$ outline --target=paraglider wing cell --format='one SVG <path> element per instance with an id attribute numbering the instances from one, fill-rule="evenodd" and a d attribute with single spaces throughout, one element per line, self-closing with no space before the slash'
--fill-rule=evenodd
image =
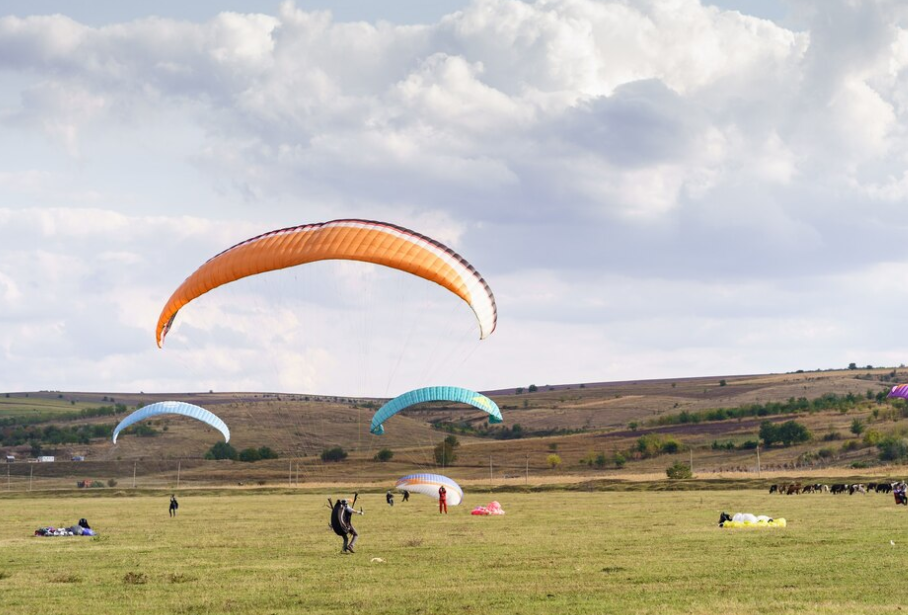
<path id="1" fill-rule="evenodd" d="M 173 414 L 187 416 L 203 422 L 215 428 L 223 434 L 225 441 L 229 442 L 230 434 L 228 427 L 222 420 L 211 412 L 198 406 L 182 402 L 166 401 L 152 404 L 139 409 L 122 420 L 113 431 L 113 443 L 116 443 L 118 435 L 121 431 L 138 422 L 156 416 L 164 414 Z"/>
<path id="2" fill-rule="evenodd" d="M 403 394 L 386 403 L 377 411 L 372 420 L 370 430 L 374 435 L 380 435 L 384 433 L 383 423 L 389 418 L 400 411 L 417 404 L 436 401 L 445 401 L 469 404 L 489 414 L 489 423 L 502 423 L 502 416 L 500 410 L 496 403 L 486 396 L 471 390 L 458 387 L 446 386 L 435 386 L 416 389 Z"/>
<path id="3" fill-rule="evenodd" d="M 447 489 L 447 504 L 451 506 L 459 505 L 463 499 L 463 491 L 455 481 L 442 475 L 432 474 L 414 474 L 403 477 L 396 482 L 395 486 L 400 492 L 404 490 L 429 496 L 435 499 L 439 499 L 439 488 L 443 486 Z"/>
<path id="4" fill-rule="evenodd" d="M 404 271 L 438 284 L 457 295 L 469 305 L 478 320 L 481 340 L 487 338 L 496 328 L 497 308 L 491 290 L 483 278 L 465 259 L 439 242 L 399 226 L 367 220 L 348 219 L 294 227 L 273 231 L 242 242 L 213 257 L 186 279 L 165 304 L 157 323 L 156 338 L 159 348 L 170 329 L 179 310 L 194 299 L 219 286 L 253 275 L 323 260 L 354 260 L 377 264 Z"/>

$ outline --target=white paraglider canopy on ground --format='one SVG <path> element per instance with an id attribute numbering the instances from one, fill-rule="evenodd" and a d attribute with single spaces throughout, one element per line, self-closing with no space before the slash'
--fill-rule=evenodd
<path id="1" fill-rule="evenodd" d="M 444 486 L 447 493 L 447 504 L 451 506 L 456 506 L 460 504 L 463 499 L 463 491 L 459 485 L 453 480 L 447 477 L 436 474 L 413 474 L 401 478 L 396 483 L 395 488 L 400 491 L 408 491 L 425 495 L 439 500 L 439 491 L 440 487 Z"/>

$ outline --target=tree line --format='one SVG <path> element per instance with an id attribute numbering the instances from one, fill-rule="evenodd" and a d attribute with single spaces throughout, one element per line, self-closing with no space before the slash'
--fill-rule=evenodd
<path id="1" fill-rule="evenodd" d="M 756 403 L 732 408 L 720 408 L 697 411 L 683 411 L 679 413 L 663 415 L 647 422 L 652 426 L 661 426 L 740 419 L 746 418 L 817 412 L 833 410 L 844 412 L 865 404 L 870 400 L 881 404 L 886 398 L 887 391 L 875 392 L 869 389 L 863 397 L 850 392 L 844 395 L 829 393 L 811 400 L 804 397 L 790 398 L 784 402 L 770 402 L 763 404 Z"/>

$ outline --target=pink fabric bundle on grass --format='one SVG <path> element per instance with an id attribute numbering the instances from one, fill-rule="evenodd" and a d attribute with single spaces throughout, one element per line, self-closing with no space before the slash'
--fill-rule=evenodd
<path id="1" fill-rule="evenodd" d="M 471 511 L 471 515 L 481 516 L 498 515 L 504 515 L 505 513 L 498 501 L 493 501 L 487 506 L 478 506 Z"/>

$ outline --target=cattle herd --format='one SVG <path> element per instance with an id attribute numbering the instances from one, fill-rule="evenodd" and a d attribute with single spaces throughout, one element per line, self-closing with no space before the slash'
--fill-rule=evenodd
<path id="1" fill-rule="evenodd" d="M 790 495 L 794 494 L 815 493 L 825 493 L 838 494 L 847 493 L 851 495 L 858 493 L 865 494 L 873 492 L 887 494 L 894 492 L 898 494 L 904 494 L 908 488 L 905 482 L 879 483 L 865 483 L 847 484 L 839 483 L 833 484 L 809 483 L 803 484 L 799 482 L 785 483 L 770 485 L 769 494 L 776 493 Z"/>

